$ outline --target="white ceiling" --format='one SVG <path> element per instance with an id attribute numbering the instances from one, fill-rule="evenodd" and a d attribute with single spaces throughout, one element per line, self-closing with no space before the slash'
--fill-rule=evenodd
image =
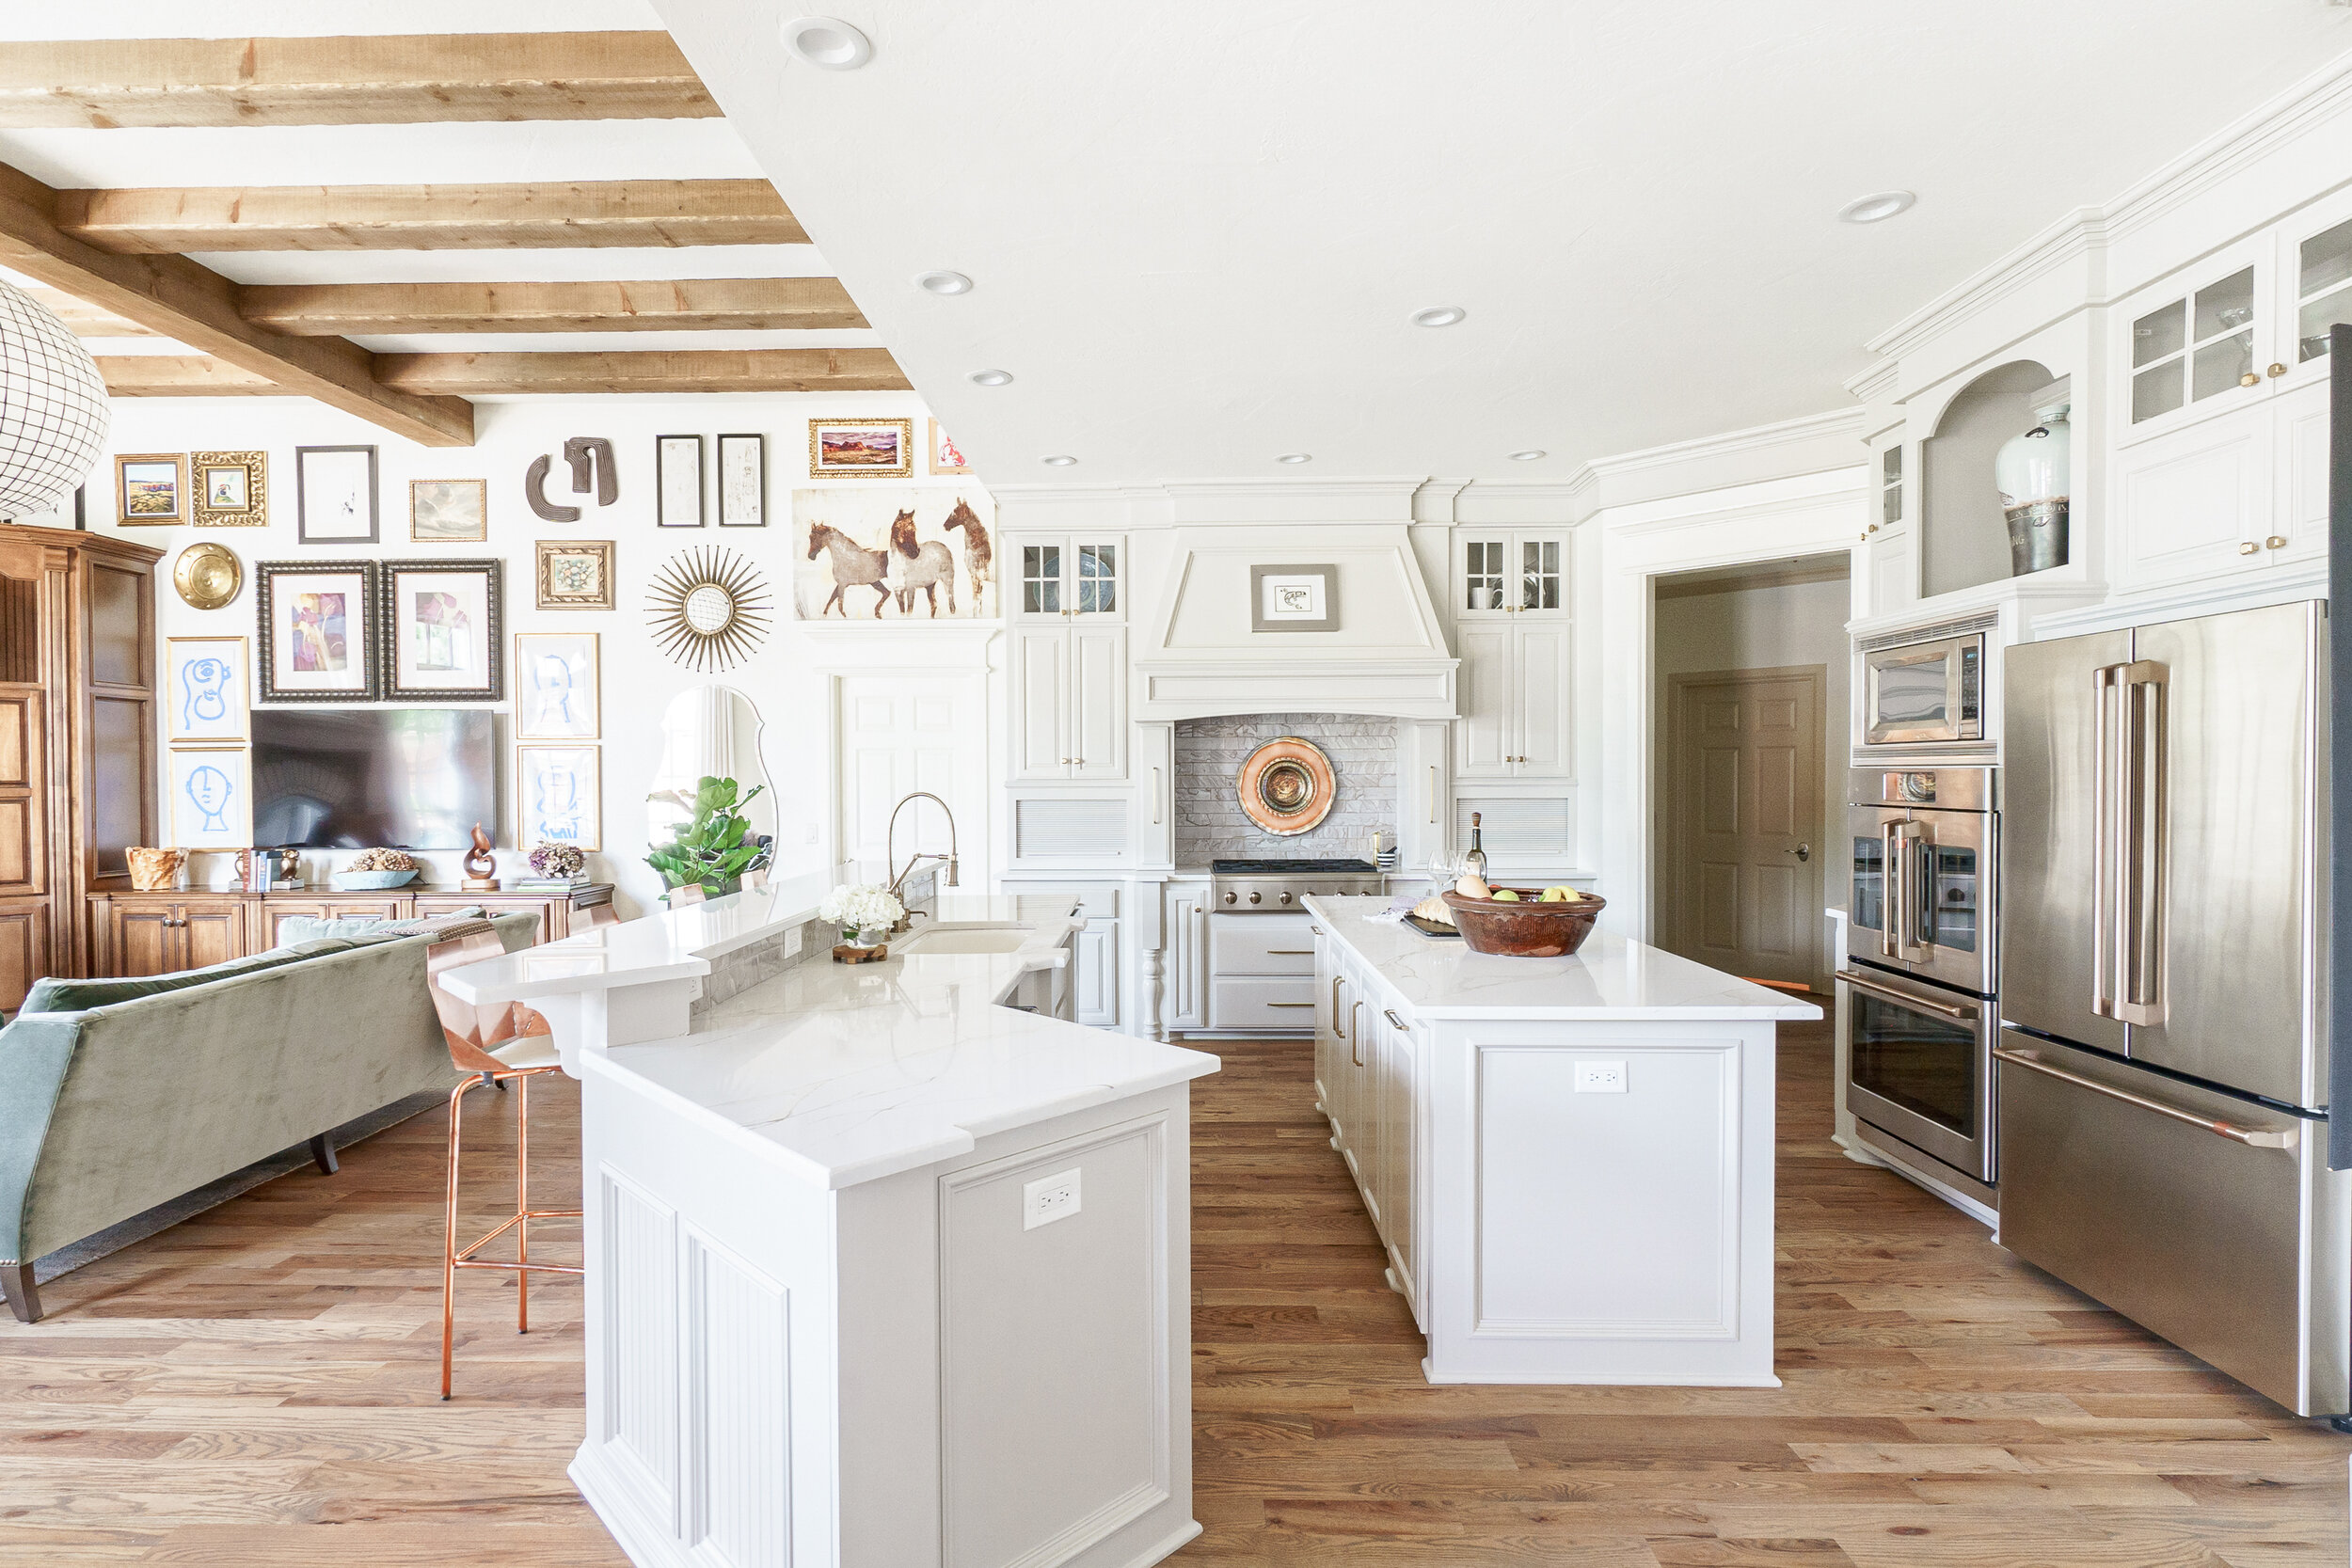
<path id="1" fill-rule="evenodd" d="M 2075 207 L 2100 200 L 2352 46 L 2352 11 L 2314 0 L 1494 0 L 1436 8 L 1395 0 L 1189 0 L 1178 7 L 1060 0 L 831 0 L 877 44 L 866 70 L 832 74 L 787 62 L 774 25 L 803 7 L 734 0 L 652 0 L 740 133 L 918 388 L 992 481 L 1117 481 L 1307 473 L 1563 478 L 1576 461 L 1839 406 L 1866 339 Z M 1835 223 L 1840 204 L 1888 186 L 1920 193 L 1913 214 L 1872 229 Z M 924 296 L 908 280 L 931 266 L 968 271 L 979 288 L 956 300 Z M 1406 325 L 1409 311 L 1435 303 L 1468 307 L 1466 324 L 1436 332 Z M 963 377 L 995 365 L 1019 379 L 987 391 Z M 1276 468 L 1278 453 L 1311 451 L 1311 468 Z M 1078 454 L 1078 468 L 1040 468 L 1049 452 Z M 1518 465 L 1504 454 L 1534 446 L 1550 458 Z"/>

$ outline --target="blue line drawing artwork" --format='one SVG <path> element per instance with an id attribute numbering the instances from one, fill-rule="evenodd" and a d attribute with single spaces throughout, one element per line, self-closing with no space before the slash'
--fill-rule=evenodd
<path id="1" fill-rule="evenodd" d="M 228 660 L 208 655 L 190 659 L 182 669 L 183 703 L 182 729 L 185 734 L 197 734 L 209 727 L 217 727 L 229 717 L 228 688 L 234 673 Z"/>
<path id="2" fill-rule="evenodd" d="M 232 793 L 232 784 L 227 773 L 210 763 L 195 768 L 187 776 L 183 785 L 184 793 L 203 816 L 199 832 L 225 832 L 228 829 L 226 811 Z"/>
<path id="3" fill-rule="evenodd" d="M 578 845 L 585 834 L 581 781 L 576 769 L 564 764 L 544 760 L 537 763 L 532 779 L 535 818 L 534 836 L 537 842 Z"/>
<path id="4" fill-rule="evenodd" d="M 541 654 L 533 659 L 532 673 L 534 711 L 533 734 L 567 735 L 581 734 L 581 726 L 575 711 L 575 682 L 571 661 L 561 654 Z"/>

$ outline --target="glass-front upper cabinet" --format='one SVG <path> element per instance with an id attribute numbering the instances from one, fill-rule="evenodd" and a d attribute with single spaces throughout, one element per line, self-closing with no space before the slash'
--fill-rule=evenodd
<path id="1" fill-rule="evenodd" d="M 2250 263 L 2136 316 L 2130 329 L 2132 361 L 2130 420 L 2136 426 L 2161 420 L 2188 406 L 2261 385 L 2256 342 L 2258 268 Z"/>
<path id="2" fill-rule="evenodd" d="M 1893 527 L 1901 521 L 1903 515 L 1903 447 L 1899 440 L 1881 453 L 1881 492 L 1879 523 L 1883 527 Z"/>
<path id="3" fill-rule="evenodd" d="M 1454 608 L 1457 618 L 1528 614 L 1565 618 L 1571 609 L 1568 537 L 1561 531 L 1464 531 L 1456 538 Z"/>
<path id="4" fill-rule="evenodd" d="M 1124 610 L 1121 578 L 1123 543 L 1113 537 L 1064 537 L 1025 538 L 1016 546 L 1015 555 L 1019 576 L 1015 602 L 1015 613 L 1022 618 L 1065 618 L 1123 615 Z"/>

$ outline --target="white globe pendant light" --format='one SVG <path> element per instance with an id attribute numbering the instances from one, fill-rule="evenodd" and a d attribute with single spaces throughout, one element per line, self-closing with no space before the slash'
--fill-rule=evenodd
<path id="1" fill-rule="evenodd" d="M 0 281 L 0 518 L 36 515 L 55 509 L 85 479 L 101 455 L 110 423 L 110 405 L 103 379 L 91 355 L 56 315 L 16 288 Z"/>

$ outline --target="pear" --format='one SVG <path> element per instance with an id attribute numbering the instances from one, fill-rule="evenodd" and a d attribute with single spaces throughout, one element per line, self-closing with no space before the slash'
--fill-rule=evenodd
<path id="1" fill-rule="evenodd" d="M 1453 890 L 1458 895 L 1465 897 L 1485 899 L 1491 896 L 1487 884 L 1474 873 L 1465 873 L 1458 879 Z"/>
<path id="2" fill-rule="evenodd" d="M 1509 888 L 1495 889 L 1491 895 L 1494 900 L 1515 902 L 1521 900 L 1518 893 Z"/>

